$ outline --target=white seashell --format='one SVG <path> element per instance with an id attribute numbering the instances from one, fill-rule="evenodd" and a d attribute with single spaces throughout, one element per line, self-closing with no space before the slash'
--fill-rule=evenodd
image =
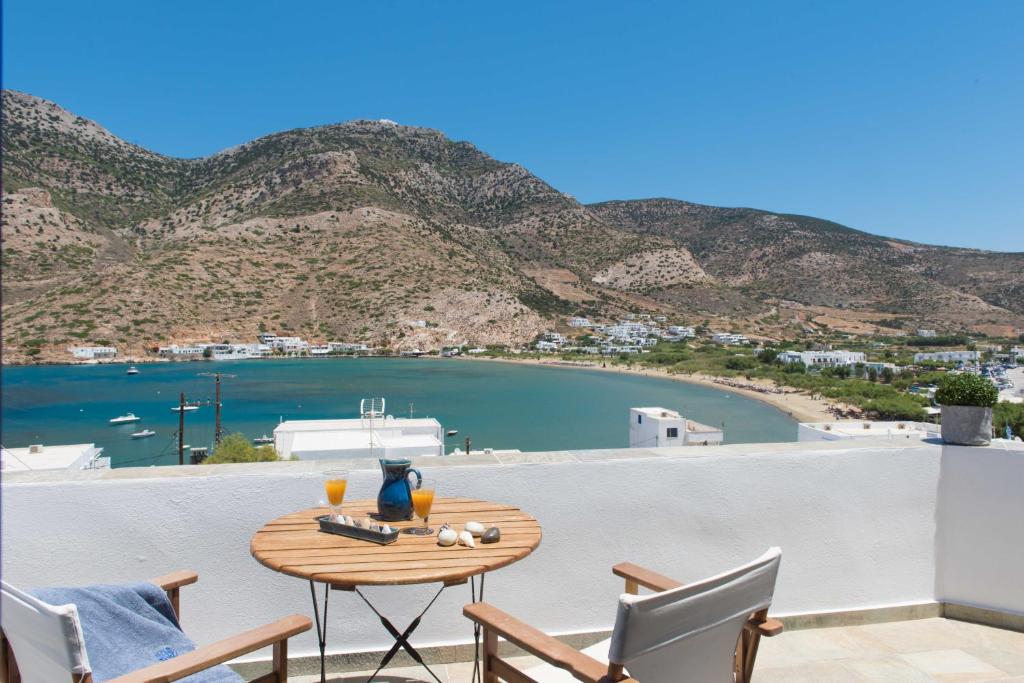
<path id="1" fill-rule="evenodd" d="M 465 531 L 468 531 L 474 537 L 479 537 L 484 533 L 485 529 L 484 525 L 481 523 L 473 521 L 465 523 L 464 527 Z"/>
<path id="2" fill-rule="evenodd" d="M 458 533 L 453 529 L 447 526 L 440 529 L 438 533 L 438 545 L 445 547 L 455 545 L 458 539 Z"/>
<path id="3" fill-rule="evenodd" d="M 470 548 L 475 548 L 475 543 L 472 534 L 468 531 L 464 531 L 458 533 L 458 542 L 462 545 L 464 545 Z"/>
<path id="4" fill-rule="evenodd" d="M 388 525 L 384 524 L 386 525 L 381 525 L 380 530 L 380 532 L 384 534 L 389 534 L 393 532 L 392 528 Z"/>

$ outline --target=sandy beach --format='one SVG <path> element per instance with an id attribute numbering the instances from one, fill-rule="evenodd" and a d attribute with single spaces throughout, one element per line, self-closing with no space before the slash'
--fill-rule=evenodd
<path id="1" fill-rule="evenodd" d="M 827 410 L 833 406 L 848 409 L 846 405 L 823 398 L 815 398 L 796 389 L 781 387 L 782 393 L 769 393 L 720 383 L 724 381 L 757 386 L 772 390 L 778 389 L 771 381 L 724 378 L 698 374 L 687 375 L 670 373 L 663 369 L 637 367 L 631 368 L 617 364 L 603 365 L 599 362 L 525 358 L 521 359 L 477 357 L 466 355 L 459 357 L 466 360 L 526 364 L 554 367 L 583 369 L 653 377 L 700 385 L 734 393 L 771 405 L 799 422 L 812 422 L 833 421 L 837 418 Z"/>

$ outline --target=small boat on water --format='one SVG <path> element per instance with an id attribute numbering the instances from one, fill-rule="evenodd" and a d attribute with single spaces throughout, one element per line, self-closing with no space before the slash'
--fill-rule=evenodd
<path id="1" fill-rule="evenodd" d="M 133 423 L 141 420 L 142 419 L 134 415 L 135 414 L 130 412 L 126 414 L 109 420 L 109 424 L 114 425 Z"/>
<path id="2" fill-rule="evenodd" d="M 130 435 L 132 439 L 139 439 L 151 437 L 157 433 L 154 431 L 149 429 L 145 429 L 138 432 L 133 433 Z"/>
<path id="3" fill-rule="evenodd" d="M 454 436 L 458 434 L 458 430 L 456 429 L 451 429 L 446 432 L 446 436 L 450 437 Z"/>
<path id="4" fill-rule="evenodd" d="M 140 374 L 140 371 L 133 365 L 128 368 L 126 372 L 127 375 L 135 375 Z"/>
<path id="5" fill-rule="evenodd" d="M 199 406 L 191 405 L 187 405 L 183 408 L 179 406 L 175 406 L 170 409 L 173 412 L 181 412 L 182 410 L 185 412 L 189 412 L 193 411 L 198 410 Z"/>
<path id="6" fill-rule="evenodd" d="M 256 444 L 269 444 L 274 443 L 274 438 L 265 434 L 260 437 L 254 438 L 253 441 Z"/>

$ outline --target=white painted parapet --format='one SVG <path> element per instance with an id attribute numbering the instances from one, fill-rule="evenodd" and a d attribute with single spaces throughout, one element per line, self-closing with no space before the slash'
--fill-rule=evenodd
<path id="1" fill-rule="evenodd" d="M 441 495 L 475 497 L 515 504 L 541 520 L 545 537 L 536 553 L 487 577 L 485 599 L 555 634 L 607 630 L 613 623 L 621 581 L 611 574 L 612 564 L 629 560 L 684 581 L 705 577 L 749 559 L 775 544 L 784 550 L 773 612 L 782 615 L 929 603 L 949 597 L 986 607 L 1024 612 L 1024 595 L 1019 568 L 1024 565 L 1024 452 L 1006 453 L 990 448 L 948 448 L 920 442 L 859 442 L 729 445 L 711 449 L 627 449 L 419 459 L 415 465 L 438 480 Z M 183 625 L 194 639 L 206 643 L 290 613 L 311 613 L 309 584 L 262 567 L 249 556 L 250 537 L 268 519 L 317 504 L 322 499 L 320 469 L 343 466 L 351 470 L 348 498 L 373 498 L 381 481 L 375 462 L 329 461 L 129 469 L 73 473 L 25 473 L 4 478 L 2 575 L 21 586 L 129 581 L 188 567 L 200 573 L 200 583 L 182 590 Z M 336 591 L 331 598 L 328 634 L 332 653 L 385 649 L 391 639 L 355 595 Z M 468 586 L 448 588 L 417 630 L 416 644 L 450 644 L 471 641 L 471 630 L 460 609 L 471 598 Z M 366 592 L 401 628 L 419 612 L 435 587 L 373 587 Z M 314 654 L 315 636 L 307 633 L 293 642 L 293 655 Z"/>

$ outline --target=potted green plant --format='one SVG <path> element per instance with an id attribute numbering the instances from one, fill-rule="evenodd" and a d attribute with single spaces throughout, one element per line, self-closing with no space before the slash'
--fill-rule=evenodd
<path id="1" fill-rule="evenodd" d="M 970 372 L 944 376 L 934 397 L 941 406 L 941 434 L 944 442 L 951 444 L 977 446 L 989 444 L 991 438 L 993 409 L 998 399 L 998 389 L 988 380 Z"/>

